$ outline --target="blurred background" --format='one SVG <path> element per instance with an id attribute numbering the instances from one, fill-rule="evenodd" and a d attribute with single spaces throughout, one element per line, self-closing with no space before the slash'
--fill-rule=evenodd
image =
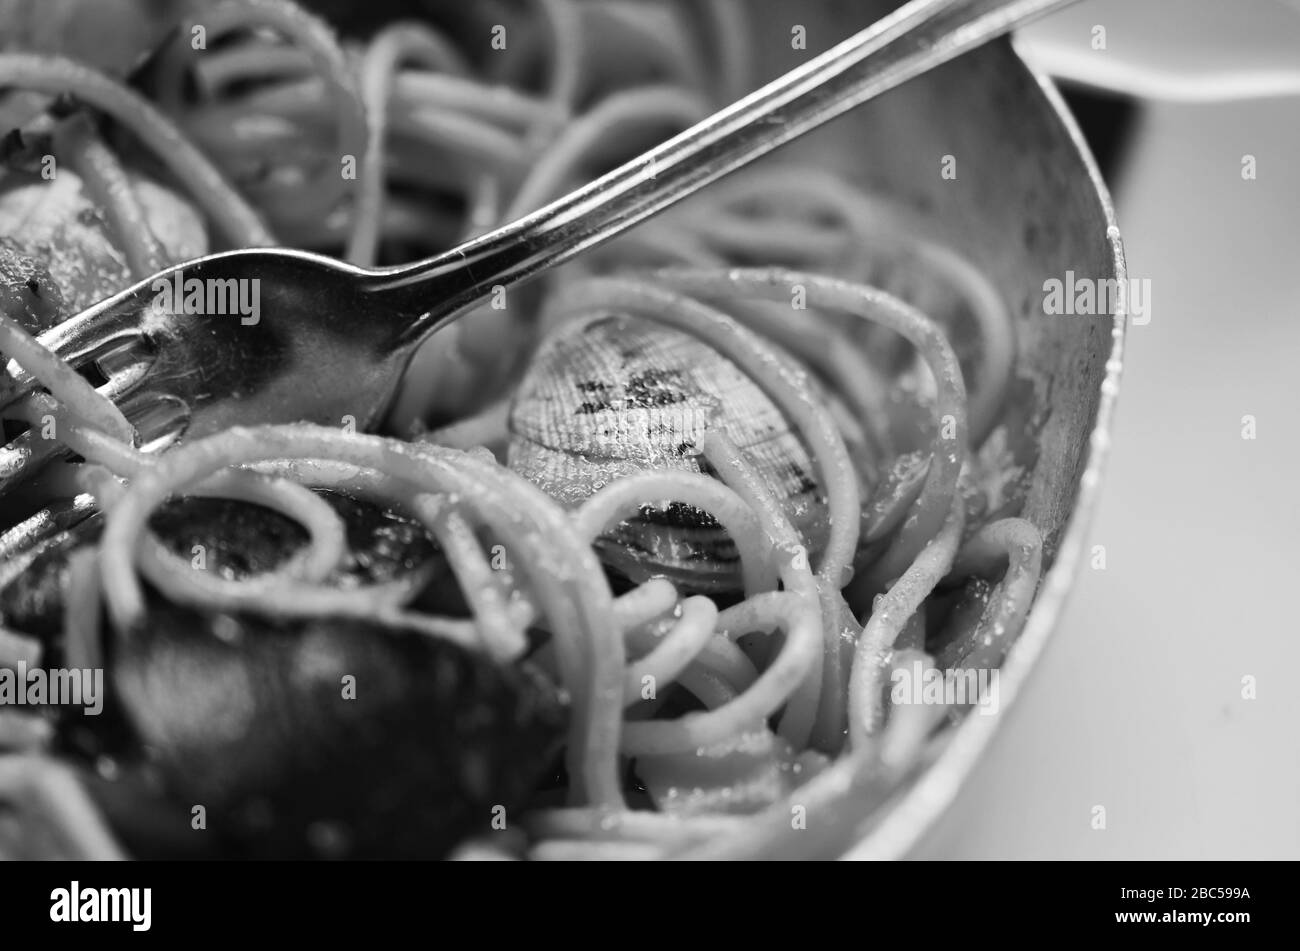
<path id="1" fill-rule="evenodd" d="M 1016 41 L 1025 58 L 1075 80 L 1061 83 L 1105 170 L 1125 240 L 1130 277 L 1151 280 L 1150 322 L 1130 329 L 1112 451 L 1090 543 L 1105 547 L 1104 571 L 1084 565 L 1055 639 L 954 806 L 923 842 L 917 855 L 927 858 L 1295 859 L 1300 856 L 1300 690 L 1292 678 L 1300 668 L 1300 283 L 1300 4 L 1281 0 L 1091 0 L 1026 30 Z M 1094 49 L 1095 26 L 1105 26 L 1106 50 Z M 1255 439 L 1242 438 L 1245 416 L 1255 419 Z M 1105 829 L 1093 828 L 1095 806 L 1105 807 Z M 1243 176 L 1253 155 L 1255 178 Z"/>

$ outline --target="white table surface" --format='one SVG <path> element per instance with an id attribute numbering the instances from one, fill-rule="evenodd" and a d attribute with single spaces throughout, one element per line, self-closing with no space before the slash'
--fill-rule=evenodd
<path id="1" fill-rule="evenodd" d="M 1151 321 L 1131 330 L 1112 453 L 1091 542 L 1106 546 L 1106 570 L 1083 569 L 1053 644 L 958 801 L 918 849 L 923 858 L 1136 858 L 1201 859 L 1300 857 L 1300 393 L 1300 99 L 1233 105 L 1151 107 L 1140 123 L 1131 160 L 1114 187 L 1132 277 L 1151 279 Z M 1241 179 L 1244 154 L 1256 156 L 1258 180 Z M 1242 699 L 1242 677 L 1257 679 L 1257 700 Z M 1257 419 L 1256 440 L 1242 439 L 1242 416 Z M 1096 804 L 1106 807 L 1106 829 L 1091 827 Z"/>

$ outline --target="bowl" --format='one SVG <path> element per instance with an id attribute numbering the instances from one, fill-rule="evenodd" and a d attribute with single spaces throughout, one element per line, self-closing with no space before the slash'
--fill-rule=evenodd
<path id="1" fill-rule="evenodd" d="M 1022 63 L 1007 39 L 982 47 L 859 108 L 763 161 L 815 164 L 906 204 L 935 236 L 970 259 L 992 279 L 1016 319 L 1019 374 L 1009 403 L 1006 446 L 1028 475 L 1018 490 L 1023 516 L 1039 527 L 1044 537 L 1044 575 L 1026 623 L 1005 660 L 999 676 L 999 714 L 967 717 L 934 740 L 920 769 L 881 806 L 844 801 L 816 852 L 876 859 L 905 857 L 954 799 L 989 740 L 1015 706 L 1014 700 L 1050 640 L 1085 548 L 1087 525 L 1096 501 L 1118 387 L 1126 318 L 1122 301 L 1097 316 L 1047 315 L 1044 283 L 1051 281 L 1113 280 L 1126 287 L 1124 253 L 1110 198 L 1080 132 L 1051 81 Z M 746 6 L 754 59 L 765 82 L 870 24 L 899 4 L 853 0 L 762 0 Z M 956 178 L 940 175 L 947 156 L 955 159 Z M 802 26 L 808 49 L 795 49 L 796 27 Z M 800 848 L 791 841 L 791 854 L 807 854 Z"/>

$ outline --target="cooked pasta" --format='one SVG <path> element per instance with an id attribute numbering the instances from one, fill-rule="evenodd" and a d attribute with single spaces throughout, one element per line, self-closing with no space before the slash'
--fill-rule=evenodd
<path id="1" fill-rule="evenodd" d="M 973 460 L 1000 424 L 1015 370 L 1015 325 L 995 286 L 899 202 L 812 167 L 787 162 L 740 174 L 513 295 L 509 308 L 487 304 L 425 342 L 410 364 L 381 435 L 304 424 L 247 425 L 158 452 L 141 444 L 135 420 L 37 341 L 21 293 L 0 298 L 0 352 L 37 378 L 45 390 L 3 407 L 4 419 L 35 428 L 53 419 L 78 491 L 94 496 L 104 531 L 75 552 L 64 588 L 64 657 L 94 667 L 149 626 L 152 597 L 215 615 L 364 620 L 454 643 L 499 665 L 535 668 L 568 702 L 563 769 L 526 804 L 525 839 L 511 853 L 540 859 L 730 857 L 800 854 L 787 835 L 792 808 L 846 809 L 865 816 L 912 775 L 957 709 L 893 703 L 888 688 L 896 668 L 996 669 L 1023 622 L 1038 581 L 1043 543 L 1032 523 L 995 512 Z M 201 210 L 215 248 L 291 244 L 382 267 L 434 253 L 533 210 L 756 86 L 740 2 L 669 4 L 531 0 L 517 4 L 510 55 L 494 55 L 488 27 L 452 3 L 422 22 L 374 23 L 371 35 L 340 38 L 323 20 L 288 0 L 226 0 L 188 6 L 188 18 L 129 80 L 52 53 L 0 52 L 0 89 L 42 94 L 23 127 L 30 136 L 52 128 L 54 155 L 79 175 L 136 280 L 172 262 L 140 203 L 139 177 L 154 176 Z M 194 570 L 152 527 L 159 508 L 180 497 L 232 500 L 278 512 L 306 532 L 302 544 L 275 569 L 239 578 Z M 325 493 L 363 499 L 424 527 L 450 572 L 417 563 L 393 580 L 342 586 L 329 581 L 349 557 L 348 529 Z M 50 811 L 85 855 L 113 854 L 111 834 L 75 782 L 49 782 Z M 0 629 L 0 664 L 41 652 L 36 637 Z M 460 592 L 463 614 L 430 613 L 419 599 L 438 584 Z M 959 636 L 948 614 L 962 597 L 984 616 Z"/>

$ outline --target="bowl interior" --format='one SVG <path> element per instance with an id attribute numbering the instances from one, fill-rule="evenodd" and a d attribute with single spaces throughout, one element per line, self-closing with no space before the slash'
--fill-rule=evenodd
<path id="1" fill-rule="evenodd" d="M 1029 474 L 1017 488 L 1022 514 L 1045 534 L 1044 580 L 1024 632 L 1003 669 L 1000 686 L 1003 711 L 1048 635 L 1083 540 L 1080 513 L 1095 475 L 1114 383 L 1123 316 L 1047 316 L 1044 312 L 1044 282 L 1056 278 L 1123 279 L 1123 261 L 1107 196 L 1072 124 L 1055 95 L 1018 58 L 1006 40 L 975 51 L 869 103 L 763 160 L 818 165 L 910 205 L 935 237 L 966 256 L 994 281 L 1016 319 L 1019 368 L 1007 418 L 1006 442 L 1015 459 Z M 890 2 L 763 0 L 750 5 L 749 29 L 764 79 L 772 78 L 848 37 L 898 5 Z M 931 767 L 927 803 L 918 803 L 916 788 L 845 833 L 846 846 L 897 812 L 908 828 L 891 830 L 889 842 L 867 852 L 893 855 L 937 815 L 939 800 L 949 800 L 998 717 L 970 717 L 953 733 L 970 735 L 947 743 Z M 794 27 L 805 27 L 808 50 L 792 48 Z M 945 156 L 955 159 L 956 179 L 940 175 Z M 951 749 L 965 742 L 964 754 Z"/>

